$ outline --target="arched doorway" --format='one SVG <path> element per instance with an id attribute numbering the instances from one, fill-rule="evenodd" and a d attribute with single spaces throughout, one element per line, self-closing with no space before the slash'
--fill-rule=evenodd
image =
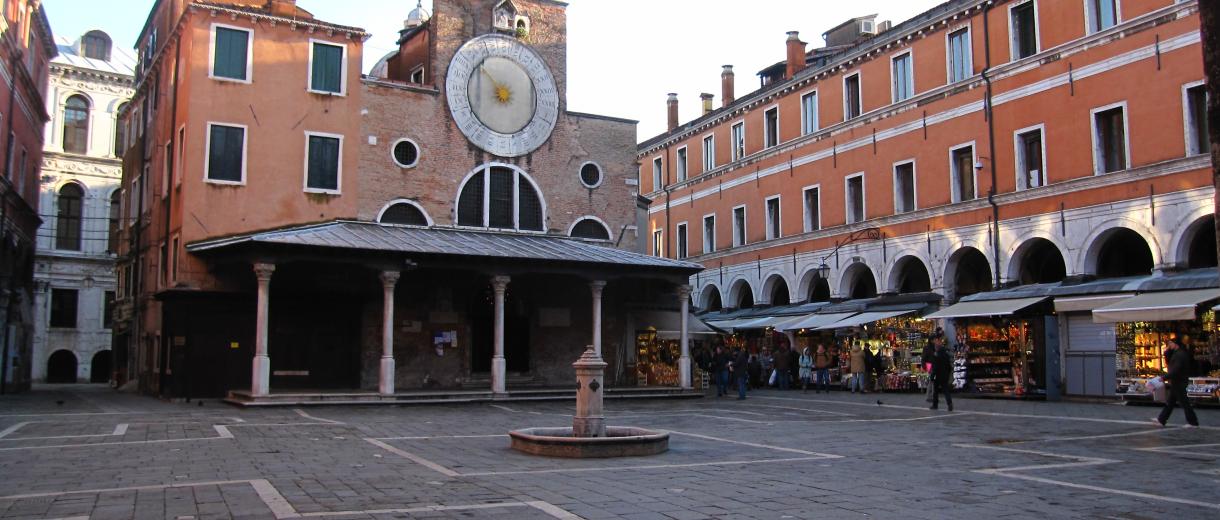
<path id="1" fill-rule="evenodd" d="M 912 293 L 931 292 L 930 276 L 926 267 L 921 260 L 913 256 L 906 256 L 898 261 L 890 280 L 890 287 L 901 294 Z"/>
<path id="2" fill-rule="evenodd" d="M 701 298 L 700 305 L 704 311 L 713 312 L 722 310 L 723 306 L 719 288 L 714 285 L 708 285 L 704 291 L 704 297 Z"/>
<path id="3" fill-rule="evenodd" d="M 754 306 L 754 298 L 752 289 L 747 282 L 742 281 L 738 293 L 738 297 L 736 302 L 736 308 L 740 309 L 751 308 Z"/>
<path id="4" fill-rule="evenodd" d="M 1218 267 L 1217 254 L 1215 216 L 1210 215 L 1194 223 L 1192 227 L 1186 261 L 1188 267 L 1192 269 L 1199 268 Z"/>
<path id="5" fill-rule="evenodd" d="M 947 299 L 954 301 L 969 295 L 990 290 L 992 285 L 992 275 L 989 262 L 982 252 L 972 247 L 964 247 L 953 254 L 947 265 L 946 279 L 953 283 L 946 287 Z"/>
<path id="6" fill-rule="evenodd" d="M 877 287 L 874 275 L 871 270 L 864 263 L 854 263 L 845 271 L 841 285 L 841 293 L 852 299 L 871 298 L 877 296 Z"/>
<path id="7" fill-rule="evenodd" d="M 67 350 L 58 350 L 51 354 L 48 360 L 46 382 L 51 383 L 73 383 L 77 382 L 77 360 L 75 355 L 71 352 Z"/>
<path id="8" fill-rule="evenodd" d="M 774 306 L 783 305 L 789 305 L 791 299 L 788 287 L 785 280 L 781 277 L 777 275 L 773 280 L 770 295 L 770 304 Z"/>
<path id="9" fill-rule="evenodd" d="M 1138 233 L 1128 228 L 1117 228 L 1097 239 L 1101 242 L 1097 252 L 1095 274 L 1100 278 L 1108 278 L 1149 275 L 1154 267 L 1153 256 L 1151 250 L 1146 240 Z"/>
<path id="10" fill-rule="evenodd" d="M 1060 250 L 1051 241 L 1044 238 L 1033 238 L 1021 245 L 1014 256 L 1017 262 L 1016 271 L 1011 277 L 1023 285 L 1061 282 L 1066 276 L 1066 265 Z"/>
<path id="11" fill-rule="evenodd" d="M 826 302 L 831 300 L 831 292 L 827 280 L 819 277 L 815 277 L 810 284 L 808 298 L 808 302 Z"/>
<path id="12" fill-rule="evenodd" d="M 110 379 L 112 363 L 112 356 L 110 350 L 103 350 L 94 354 L 91 361 L 90 378 L 90 383 L 107 383 Z"/>

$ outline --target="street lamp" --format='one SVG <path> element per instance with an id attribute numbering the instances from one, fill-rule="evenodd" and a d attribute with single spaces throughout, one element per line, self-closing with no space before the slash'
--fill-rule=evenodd
<path id="1" fill-rule="evenodd" d="M 829 279 L 830 272 L 830 268 L 824 261 L 816 270 L 816 274 L 818 278 L 825 280 Z"/>
<path id="2" fill-rule="evenodd" d="M 817 275 L 824 280 L 829 280 L 830 268 L 826 262 L 829 257 L 836 254 L 841 247 L 858 241 L 867 240 L 879 240 L 884 237 L 879 227 L 871 227 L 854 231 L 848 238 L 840 242 L 836 242 L 836 247 L 823 257 L 822 262 L 816 270 Z"/>

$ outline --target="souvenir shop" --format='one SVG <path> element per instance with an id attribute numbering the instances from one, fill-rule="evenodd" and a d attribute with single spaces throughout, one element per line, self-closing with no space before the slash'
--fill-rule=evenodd
<path id="1" fill-rule="evenodd" d="M 868 350 L 879 360 L 882 371 L 880 381 L 876 382 L 884 391 L 900 391 L 915 390 L 926 386 L 927 377 L 922 368 L 921 354 L 935 328 L 934 323 L 920 317 L 917 310 L 900 311 L 864 312 L 821 326 L 818 331 L 833 331 L 834 339 L 826 342 L 828 346 L 833 345 L 832 355 L 838 355 L 840 368 L 832 377 L 832 384 L 846 385 L 848 381 L 842 377 L 841 368 L 850 365 L 850 347 L 858 345 Z"/>
<path id="2" fill-rule="evenodd" d="M 679 361 L 681 355 L 680 334 L 680 315 L 676 312 L 646 312 L 638 315 L 636 319 L 637 327 L 635 334 L 635 385 L 640 386 L 680 386 Z M 695 316 L 691 314 L 688 318 L 688 334 L 689 346 L 692 357 L 704 349 L 714 349 L 721 340 L 720 332 L 714 329 Z M 695 377 L 694 381 L 699 381 L 701 377 Z"/>
<path id="3" fill-rule="evenodd" d="M 1047 331 L 1055 327 L 1047 297 L 1009 298 L 993 299 L 997 293 L 984 293 L 966 298 L 954 305 L 928 316 L 929 319 L 947 319 L 945 329 L 950 332 L 948 342 L 955 355 L 955 385 L 964 391 L 977 394 L 1013 397 L 1030 397 L 1046 395 L 1047 354 Z"/>
<path id="4" fill-rule="evenodd" d="M 1220 403 L 1220 345 L 1218 345 L 1215 302 L 1220 299 L 1220 289 L 1191 290 L 1142 293 L 1094 310 L 1092 314 L 1094 322 L 1114 325 L 1116 394 L 1122 399 L 1145 400 L 1153 398 L 1153 391 L 1148 385 L 1149 380 L 1165 373 L 1166 365 L 1163 347 L 1170 338 L 1189 348 L 1194 357 L 1192 376 L 1187 391 L 1192 400 L 1205 403 Z"/>

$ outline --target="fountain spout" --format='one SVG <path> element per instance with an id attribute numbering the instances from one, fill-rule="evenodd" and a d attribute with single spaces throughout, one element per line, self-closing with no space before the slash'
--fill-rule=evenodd
<path id="1" fill-rule="evenodd" d="M 573 419 L 573 437 L 606 437 L 605 419 L 603 409 L 604 371 L 607 366 L 591 344 L 579 359 L 573 363 L 576 374 L 578 387 L 576 399 L 576 412 Z"/>

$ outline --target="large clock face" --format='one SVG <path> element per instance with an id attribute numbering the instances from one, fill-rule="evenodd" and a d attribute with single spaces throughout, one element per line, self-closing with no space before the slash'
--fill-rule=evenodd
<path id="1" fill-rule="evenodd" d="M 558 92 L 551 74 L 544 61 L 532 50 L 514 38 L 498 35 L 485 35 L 469 41 L 458 50 L 449 66 L 446 82 L 446 93 L 452 116 L 460 129 L 469 140 L 489 153 L 504 157 L 516 157 L 530 153 L 546 142 L 554 128 L 558 113 Z"/>

